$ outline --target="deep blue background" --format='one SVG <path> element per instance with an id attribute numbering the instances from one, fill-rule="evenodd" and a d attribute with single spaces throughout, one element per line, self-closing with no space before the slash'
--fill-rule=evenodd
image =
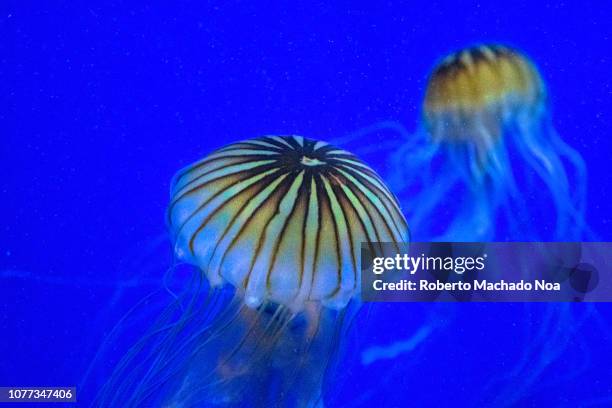
<path id="1" fill-rule="evenodd" d="M 566 141 L 582 153 L 590 172 L 588 221 L 603 240 L 612 240 L 612 179 L 609 175 L 612 149 L 612 4 L 596 3 L 526 2 L 512 5 L 499 2 L 423 2 L 406 6 L 387 2 L 361 6 L 353 2 L 280 5 L 250 2 L 237 5 L 172 2 L 165 6 L 141 6 L 129 1 L 86 6 L 77 2 L 1 2 L 0 6 L 0 175 L 0 385 L 76 385 L 101 331 L 107 330 L 115 312 L 96 321 L 118 283 L 144 266 L 132 262 L 151 242 L 164 234 L 164 215 L 170 179 L 176 170 L 226 142 L 267 134 L 293 133 L 326 140 L 385 119 L 400 120 L 410 129 L 416 128 L 425 78 L 434 61 L 448 51 L 479 41 L 499 41 L 520 47 L 536 60 L 551 90 L 555 126 Z M 433 375 L 416 376 L 404 389 L 435 390 L 441 401 L 457 402 L 453 386 L 465 379 L 499 373 L 508 368 L 485 363 L 459 351 L 451 364 L 443 352 L 421 354 L 422 366 L 441 367 L 438 375 L 446 378 L 444 388 Z M 443 351 L 456 350 L 452 339 L 461 336 L 460 344 L 478 357 L 478 346 L 496 355 L 484 332 L 504 339 L 506 326 L 486 326 L 512 308 L 468 305 L 461 310 L 461 327 L 435 347 Z M 561 383 L 568 402 L 611 395 L 609 373 L 591 362 L 590 372 Z M 611 338 L 592 322 L 582 327 L 590 354 L 597 360 Z M 124 308 L 139 297 L 142 287 L 131 292 L 115 307 Z"/>

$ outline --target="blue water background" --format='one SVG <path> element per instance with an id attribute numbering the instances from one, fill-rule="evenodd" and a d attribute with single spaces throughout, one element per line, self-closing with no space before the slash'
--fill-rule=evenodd
<path id="1" fill-rule="evenodd" d="M 167 2 L 166 6 L 146 6 L 123 0 L 96 5 L 80 2 L 1 2 L 0 6 L 0 324 L 0 385 L 77 385 L 101 337 L 124 310 L 143 296 L 169 264 L 163 241 L 170 180 L 175 171 L 225 143 L 266 134 L 295 134 L 327 140 L 383 120 L 400 120 L 409 129 L 416 129 L 426 77 L 434 62 L 444 53 L 475 42 L 498 41 L 519 47 L 534 58 L 549 86 L 555 125 L 562 137 L 582 154 L 590 171 L 587 221 L 603 240 L 612 240 L 612 178 L 610 172 L 612 145 L 612 4 L 603 2 L 414 2 L 407 4 L 388 2 L 283 3 Z M 463 305 L 452 309 L 445 335 L 427 338 L 428 348 L 356 370 L 364 386 L 354 387 L 345 383 L 336 400 L 344 404 L 372 386 L 380 404 L 391 406 L 404 402 L 461 405 L 462 398 L 485 392 L 482 384 L 508 371 L 519 361 L 524 343 L 514 337 L 525 327 L 537 328 L 542 317 L 538 311 L 516 315 L 518 308 L 505 305 Z M 611 308 L 603 304 L 597 311 L 604 318 L 588 320 L 570 340 L 556 367 L 531 361 L 525 372 L 538 380 L 525 393 L 527 400 L 542 401 L 552 397 L 558 405 L 589 401 L 595 404 L 612 404 L 612 382 L 609 360 L 612 339 L 605 322 Z M 364 338 L 377 344 L 411 337 L 425 320 L 427 306 L 405 307 L 378 314 L 378 338 Z M 118 295 L 116 289 L 143 270 L 150 274 Z M 511 393 L 522 393 L 521 380 L 510 379 Z M 405 366 L 378 383 L 390 366 Z M 582 305 L 572 309 L 578 316 L 587 312 Z M 383 160 L 370 164 L 383 170 Z"/>

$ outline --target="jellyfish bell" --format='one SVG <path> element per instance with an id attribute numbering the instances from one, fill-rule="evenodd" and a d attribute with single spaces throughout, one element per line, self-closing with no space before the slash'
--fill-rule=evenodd
<path id="1" fill-rule="evenodd" d="M 437 64 L 430 76 L 425 94 L 423 110 L 424 123 L 435 142 L 463 143 L 473 143 L 477 149 L 482 161 L 494 145 L 502 137 L 505 125 L 523 115 L 537 117 L 544 112 L 546 104 L 546 90 L 538 70 L 528 57 L 513 49 L 501 45 L 493 44 L 470 47 L 450 54 Z"/>
<path id="2" fill-rule="evenodd" d="M 244 291 L 245 302 L 251 307 L 257 307 L 266 299 L 286 306 L 295 311 L 300 311 L 307 300 L 321 302 L 324 306 L 338 309 L 346 305 L 358 289 L 358 261 L 361 242 L 401 242 L 405 236 L 406 225 L 392 194 L 376 174 L 352 154 L 322 142 L 298 137 L 269 137 L 236 143 L 220 150 L 178 174 L 172 186 L 172 200 L 168 212 L 169 226 L 175 241 L 175 250 L 184 260 L 197 266 L 204 272 L 213 287 L 227 283 Z"/>
<path id="3" fill-rule="evenodd" d="M 360 291 L 360 253 L 362 242 L 377 253 L 385 242 L 398 243 L 407 240 L 407 226 L 396 199 L 376 173 L 354 155 L 327 143 L 296 136 L 267 136 L 230 144 L 178 172 L 172 183 L 167 220 L 176 255 L 181 261 L 196 266 L 198 279 L 184 291 L 175 307 L 138 344 L 138 350 L 129 354 L 113 375 L 102 400 L 110 405 L 121 402 L 125 406 L 153 403 L 176 406 L 227 404 L 312 406 L 322 399 L 323 379 L 339 349 L 339 341 L 346 326 L 347 311 L 358 306 Z"/>

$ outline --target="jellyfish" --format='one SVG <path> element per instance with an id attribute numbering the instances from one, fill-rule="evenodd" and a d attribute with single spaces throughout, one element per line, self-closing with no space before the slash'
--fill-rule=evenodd
<path id="1" fill-rule="evenodd" d="M 400 121 L 384 120 L 337 139 L 333 142 L 356 152 L 374 165 L 378 162 L 387 167 L 378 169 L 403 204 L 414 241 L 562 240 L 571 241 L 594 237 L 585 221 L 587 173 L 585 164 L 579 153 L 562 140 L 553 125 L 549 93 L 541 74 L 533 61 L 519 50 L 495 43 L 463 48 L 443 58 L 435 65 L 427 81 L 420 122 L 415 132 L 410 132 Z M 582 322 L 580 305 L 560 304 L 510 305 L 521 318 L 519 328 L 529 331 L 522 348 L 524 352 L 517 361 L 509 361 L 511 376 L 491 374 L 492 383 L 483 389 L 479 405 L 493 405 L 518 403 L 528 397 L 538 382 L 557 364 L 570 343 L 576 340 L 576 329 Z M 412 340 L 429 327 L 426 322 L 412 336 L 399 341 L 405 352 L 414 352 L 405 344 L 412 345 Z M 398 342 L 390 346 L 374 348 L 379 356 L 396 356 Z M 531 327 L 538 327 L 537 335 L 533 335 Z M 448 332 L 441 330 L 434 333 L 443 336 Z M 466 312 L 458 304 L 457 313 Z"/>
<path id="2" fill-rule="evenodd" d="M 172 291 L 169 305 L 118 362 L 96 400 L 97 406 L 318 406 L 323 402 L 325 379 L 333 373 L 334 364 L 342 355 L 341 341 L 349 329 L 360 304 L 360 253 L 362 244 L 377 254 L 383 242 L 398 243 L 407 240 L 407 225 L 395 197 L 376 173 L 353 154 L 324 142 L 297 136 L 267 136 L 234 143 L 220 149 L 177 173 L 172 183 L 167 220 L 177 264 L 190 265 L 191 275 L 182 274 L 182 289 Z"/>
<path id="3" fill-rule="evenodd" d="M 519 50 L 496 44 L 467 47 L 447 56 L 435 66 L 428 79 L 418 131 L 411 135 L 401 123 L 384 121 L 339 139 L 336 143 L 346 146 L 357 141 L 366 147 L 362 155 L 377 155 L 389 163 L 384 176 L 408 211 L 406 215 L 416 240 L 476 241 L 480 240 L 535 239 L 578 240 L 591 234 L 584 220 L 586 187 L 586 166 L 579 153 L 563 141 L 553 126 L 550 101 L 544 80 L 533 61 Z"/>

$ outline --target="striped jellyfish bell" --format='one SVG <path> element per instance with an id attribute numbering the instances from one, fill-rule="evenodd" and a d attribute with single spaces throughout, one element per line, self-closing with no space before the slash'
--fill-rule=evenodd
<path id="1" fill-rule="evenodd" d="M 171 202 L 168 209 L 168 221 L 178 258 L 201 268 L 213 288 L 228 283 L 241 290 L 247 305 L 254 307 L 271 300 L 299 312 L 309 300 L 320 302 L 325 306 L 337 309 L 344 307 L 360 290 L 360 257 L 361 243 L 368 243 L 371 247 L 383 242 L 401 242 L 407 239 L 407 226 L 396 199 L 376 173 L 354 155 L 327 143 L 298 136 L 267 136 L 234 143 L 222 148 L 177 173 L 171 186 Z"/>

